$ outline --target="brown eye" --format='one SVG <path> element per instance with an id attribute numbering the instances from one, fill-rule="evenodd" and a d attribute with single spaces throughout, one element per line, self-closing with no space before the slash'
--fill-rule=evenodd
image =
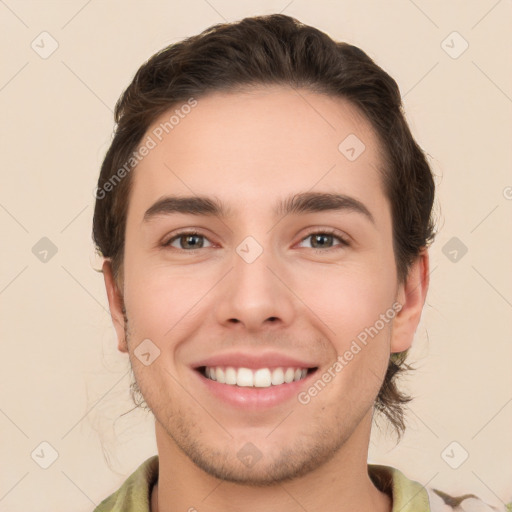
<path id="1" fill-rule="evenodd" d="M 348 246 L 349 244 L 346 240 L 334 231 L 317 231 L 310 234 L 301 240 L 303 242 L 308 239 L 311 239 L 311 249 L 323 249 L 327 250 L 331 249 L 335 249 L 337 246 L 340 247 Z M 336 240 L 341 243 L 336 244 L 335 242 Z"/>
<path id="2" fill-rule="evenodd" d="M 166 247 L 172 247 L 179 250 L 185 250 L 185 251 L 204 248 L 204 240 L 208 240 L 205 236 L 195 232 L 183 232 L 173 237 L 163 244 Z M 172 244 L 176 241 L 178 242 L 178 247 Z"/>

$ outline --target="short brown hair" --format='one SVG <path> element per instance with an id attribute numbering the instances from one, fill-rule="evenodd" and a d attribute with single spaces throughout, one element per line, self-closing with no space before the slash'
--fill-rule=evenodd
<path id="1" fill-rule="evenodd" d="M 393 243 L 398 281 L 404 283 L 411 264 L 435 237 L 432 215 L 435 187 L 432 173 L 422 150 L 413 138 L 402 110 L 401 96 L 396 82 L 365 53 L 357 47 L 344 42 L 337 42 L 321 31 L 282 14 L 246 18 L 238 22 L 217 24 L 196 35 L 164 48 L 142 65 L 116 104 L 115 113 L 116 127 L 114 137 L 104 159 L 98 182 L 98 191 L 93 222 L 93 238 L 101 255 L 111 260 L 115 278 L 121 280 L 122 274 L 126 216 L 132 178 L 125 166 L 154 120 L 173 106 L 215 91 L 229 92 L 243 87 L 263 85 L 286 85 L 349 100 L 370 122 L 378 138 L 384 161 L 382 180 L 386 195 L 390 202 L 393 226 Z M 391 422 L 400 438 L 404 431 L 403 406 L 412 399 L 397 388 L 396 379 L 400 373 L 413 367 L 405 363 L 407 351 L 391 354 L 386 375 L 375 403 L 375 409 L 383 413 Z M 123 179 L 113 180 L 124 167 Z"/>

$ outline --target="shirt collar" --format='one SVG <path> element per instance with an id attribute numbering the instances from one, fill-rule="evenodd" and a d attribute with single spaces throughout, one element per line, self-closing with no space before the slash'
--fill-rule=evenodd
<path id="1" fill-rule="evenodd" d="M 158 479 L 159 463 L 159 455 L 154 455 L 143 462 L 125 482 L 120 489 L 100 504 L 93 512 L 150 512 L 150 504 L 152 488 Z M 392 512 L 430 512 L 428 494 L 424 487 L 416 481 L 410 480 L 399 470 L 390 466 L 372 464 L 368 464 L 368 473 L 373 483 L 379 490 L 388 494 L 392 500 Z"/>

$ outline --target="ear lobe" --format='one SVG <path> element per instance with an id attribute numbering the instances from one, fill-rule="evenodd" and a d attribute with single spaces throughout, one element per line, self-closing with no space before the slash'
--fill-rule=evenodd
<path id="1" fill-rule="evenodd" d="M 110 312 L 118 340 L 118 350 L 122 352 L 128 352 L 127 341 L 126 343 L 124 328 L 124 316 L 123 312 L 124 304 L 122 294 L 119 290 L 114 278 L 111 262 L 110 260 L 106 259 L 102 265 L 102 269 L 109 305 Z"/>
<path id="2" fill-rule="evenodd" d="M 419 324 L 429 285 L 429 256 L 427 248 L 423 248 L 420 254 L 410 267 L 405 283 L 400 285 L 397 297 L 397 301 L 402 305 L 402 309 L 398 313 L 393 322 L 391 345 L 391 352 L 394 353 L 404 351 L 411 347 L 418 324 Z"/>

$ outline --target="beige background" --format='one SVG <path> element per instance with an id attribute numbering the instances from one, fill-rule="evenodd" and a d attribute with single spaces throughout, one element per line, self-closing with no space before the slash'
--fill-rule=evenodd
<path id="1" fill-rule="evenodd" d="M 118 353 L 103 286 L 91 240 L 93 189 L 113 130 L 113 105 L 142 62 L 168 44 L 224 20 L 232 21 L 251 15 L 281 11 L 362 48 L 399 82 L 412 132 L 428 154 L 437 177 L 439 234 L 431 252 L 431 287 L 412 353 L 418 369 L 407 383 L 416 398 L 409 409 L 407 434 L 398 446 L 375 430 L 370 447 L 370 462 L 396 465 L 409 477 L 452 493 L 472 492 L 493 503 L 512 500 L 512 374 L 511 370 L 512 246 L 512 135 L 511 0 L 453 1 L 259 1 L 209 0 L 137 2 L 101 0 L 39 1 L 0 0 L 2 65 L 0 69 L 1 157 L 0 219 L 2 230 L 0 277 L 1 337 L 0 404 L 0 511 L 88 511 L 116 489 L 141 462 L 156 452 L 151 415 L 131 410 L 127 356 Z M 43 263 L 31 250 L 43 236 L 49 238 L 59 251 Z M 451 242 L 466 245 L 467 253 L 454 262 Z M 41 442 L 48 442 L 59 456 L 46 470 L 39 465 L 51 462 L 52 449 Z M 456 469 L 449 467 L 462 459 L 465 449 L 470 457 Z M 58 49 L 45 59 L 54 38 Z"/>

